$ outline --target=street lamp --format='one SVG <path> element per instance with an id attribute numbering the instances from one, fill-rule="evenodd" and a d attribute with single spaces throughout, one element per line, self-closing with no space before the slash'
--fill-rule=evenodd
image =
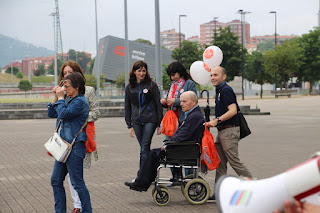
<path id="1" fill-rule="evenodd" d="M 241 30 L 242 46 L 242 100 L 244 100 L 244 56 L 245 40 L 245 29 L 243 29 L 243 27 L 245 23 L 245 14 L 247 14 L 251 13 L 251 12 L 240 10 L 238 10 L 238 13 L 241 14 Z"/>
<path id="2" fill-rule="evenodd" d="M 28 58 L 28 78 L 31 83 L 31 73 L 30 62 L 30 58 Z"/>
<path id="3" fill-rule="evenodd" d="M 28 43 L 26 47 L 26 51 L 25 54 L 26 52 L 26 57 L 28 62 L 27 66 L 28 72 L 28 79 L 31 83 L 31 76 L 30 61 L 31 55 L 29 51 L 29 47 Z M 31 95 L 31 90 L 30 93 Z"/>
<path id="4" fill-rule="evenodd" d="M 10 59 L 11 63 L 11 70 L 12 84 L 13 82 L 13 64 L 12 66 L 13 60 L 13 48 L 11 47 L 9 47 L 11 51 L 11 61 Z"/>
<path id="5" fill-rule="evenodd" d="M 98 44 L 98 32 L 97 15 L 97 0 L 95 0 L 95 17 L 96 33 L 96 59 L 95 59 L 97 63 L 97 86 L 96 97 L 99 98 L 100 98 L 100 69 L 99 62 L 100 64 L 99 60 L 100 61 L 98 57 L 98 53 L 99 49 Z M 75 56 L 77 57 L 77 55 Z M 75 59 L 77 60 L 77 58 Z"/>
<path id="6" fill-rule="evenodd" d="M 53 21 L 54 35 L 54 47 L 55 55 L 54 64 L 55 62 L 54 68 L 55 84 L 56 87 L 58 85 L 57 78 L 58 80 L 57 72 L 58 74 L 57 68 L 58 70 L 57 63 L 57 51 L 58 47 L 57 49 L 56 34 L 56 13 L 52 13 L 48 16 L 52 16 L 53 17 Z"/>
<path id="7" fill-rule="evenodd" d="M 155 40 L 156 44 L 155 48 L 156 68 L 156 81 L 158 85 L 160 92 L 161 95 L 162 93 L 163 85 L 162 81 L 162 77 L 161 64 L 162 64 L 161 59 L 161 53 L 160 34 L 160 15 L 159 4 L 159 0 L 155 0 L 154 2 L 155 6 Z"/>
<path id="8" fill-rule="evenodd" d="M 216 44 L 216 25 L 218 17 L 214 17 L 214 22 L 215 26 L 214 24 L 215 28 L 214 34 L 215 40 L 215 46 Z"/>
<path id="9" fill-rule="evenodd" d="M 30 60 L 31 54 L 28 53 L 29 44 L 28 46 L 27 44 L 27 48 L 26 55 L 27 65 L 28 79 L 31 84 L 31 74 L 30 69 L 31 71 L 30 66 Z M 31 91 L 30 89 L 29 94 L 31 97 Z"/>
<path id="10" fill-rule="evenodd" d="M 179 15 L 179 47 L 181 50 L 181 31 L 180 18 L 183 17 L 187 17 L 187 15 Z"/>
<path id="11" fill-rule="evenodd" d="M 276 11 L 272 11 L 268 12 L 271 13 L 275 14 L 275 46 L 277 43 L 276 30 L 277 14 Z"/>
<path id="12" fill-rule="evenodd" d="M 241 14 L 241 35 L 242 51 L 242 100 L 244 100 L 244 84 L 243 86 L 244 82 L 244 49 L 243 44 L 244 46 L 243 35 L 243 22 L 242 18 L 243 16 L 243 10 L 238 10 L 238 13 Z"/>
<path id="13" fill-rule="evenodd" d="M 128 76 L 129 70 L 129 49 L 128 32 L 128 24 L 127 7 L 127 0 L 124 0 L 124 13 L 125 29 L 125 87 L 129 82 L 129 74 Z"/>
<path id="14" fill-rule="evenodd" d="M 277 17 L 276 13 L 277 15 L 276 11 L 271 11 L 268 13 L 275 14 L 275 48 L 277 44 L 276 27 Z M 274 90 L 276 90 L 277 86 L 277 73 L 275 72 L 274 86 Z"/>

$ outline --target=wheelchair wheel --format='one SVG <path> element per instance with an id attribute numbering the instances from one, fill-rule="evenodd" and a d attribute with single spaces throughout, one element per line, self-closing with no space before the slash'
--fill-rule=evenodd
<path id="1" fill-rule="evenodd" d="M 168 188 L 164 185 L 158 185 L 159 188 L 163 188 L 166 189 Z M 156 187 L 154 187 L 152 191 L 152 195 L 153 197 L 155 190 L 156 192 Z"/>
<path id="2" fill-rule="evenodd" d="M 167 205 L 170 201 L 171 197 L 169 191 L 165 188 L 160 188 L 160 192 L 157 190 L 155 190 L 153 194 L 154 202 L 158 205 L 163 206 Z"/>
<path id="3" fill-rule="evenodd" d="M 198 205 L 206 202 L 210 196 L 210 188 L 207 182 L 202 179 L 198 178 L 194 178 L 196 179 L 193 179 L 187 183 L 184 190 L 184 194 L 187 200 L 192 204 Z"/>
<path id="4" fill-rule="evenodd" d="M 184 191 L 186 184 L 190 181 L 183 181 L 183 183 L 181 185 L 181 191 L 184 195 Z M 183 179 L 194 179 L 194 175 L 192 174 L 190 174 L 184 177 L 186 178 Z M 198 176 L 198 178 L 203 179 L 201 176 Z"/>

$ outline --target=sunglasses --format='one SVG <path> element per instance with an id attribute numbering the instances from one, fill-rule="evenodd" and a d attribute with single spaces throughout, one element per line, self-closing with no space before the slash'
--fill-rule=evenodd
<path id="1" fill-rule="evenodd" d="M 73 87 L 70 85 L 71 86 L 65 85 L 62 86 L 67 89 L 70 87 Z"/>
<path id="2" fill-rule="evenodd" d="M 66 80 L 61 80 L 59 84 L 60 87 L 61 85 L 61 88 Z"/>

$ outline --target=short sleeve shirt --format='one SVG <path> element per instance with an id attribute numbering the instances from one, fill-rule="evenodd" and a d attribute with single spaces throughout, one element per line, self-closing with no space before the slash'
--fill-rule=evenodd
<path id="1" fill-rule="evenodd" d="M 216 117 L 219 117 L 226 113 L 228 110 L 228 106 L 234 103 L 238 106 L 235 93 L 234 92 L 232 88 L 224 82 L 216 88 L 215 107 L 215 113 Z M 239 119 L 237 114 L 228 120 L 221 123 L 220 122 L 220 126 L 225 125 L 234 125 L 239 126 Z"/>

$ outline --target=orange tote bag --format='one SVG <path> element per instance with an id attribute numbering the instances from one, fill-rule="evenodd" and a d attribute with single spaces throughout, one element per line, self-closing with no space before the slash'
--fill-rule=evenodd
<path id="1" fill-rule="evenodd" d="M 202 143 L 202 159 L 205 163 L 210 171 L 215 169 L 219 166 L 220 162 L 220 158 L 218 154 L 217 150 L 214 143 L 214 139 L 208 128 L 206 122 L 205 125 L 205 129 L 203 134 Z"/>
<path id="2" fill-rule="evenodd" d="M 170 137 L 172 137 L 176 131 L 178 127 L 178 119 L 176 115 L 172 110 L 168 109 L 168 110 L 162 120 L 161 125 L 161 130 L 162 134 L 166 135 Z"/>
<path id="3" fill-rule="evenodd" d="M 96 142 L 95 127 L 94 122 L 88 122 L 86 130 L 87 138 L 86 145 L 86 149 L 88 153 L 89 153 L 93 152 L 96 148 Z"/>

